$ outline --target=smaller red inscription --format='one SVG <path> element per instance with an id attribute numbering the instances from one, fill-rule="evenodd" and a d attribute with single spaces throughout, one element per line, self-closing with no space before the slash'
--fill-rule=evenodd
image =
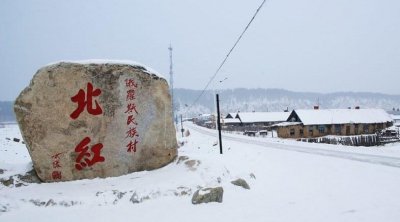
<path id="1" fill-rule="evenodd" d="M 136 139 L 139 137 L 138 132 L 136 127 L 138 124 L 136 121 L 136 116 L 138 113 L 135 101 L 136 99 L 136 90 L 138 86 L 138 83 L 133 79 L 125 79 L 126 87 L 126 101 L 128 101 L 127 107 L 125 113 L 126 115 L 127 113 L 127 125 L 129 128 L 126 132 L 126 138 L 130 138 L 129 142 L 126 146 L 127 148 L 127 152 L 134 153 L 135 153 L 137 149 L 137 144 L 140 142 Z"/>
<path id="2" fill-rule="evenodd" d="M 76 170 L 82 170 L 83 168 L 91 166 L 98 162 L 104 162 L 105 158 L 100 154 L 103 147 L 103 144 L 99 143 L 92 146 L 90 150 L 93 154 L 93 155 L 89 152 L 88 151 L 89 147 L 87 146 L 90 142 L 92 140 L 88 137 L 86 137 L 76 146 L 75 151 L 79 153 L 76 159 L 75 166 Z"/>
<path id="3" fill-rule="evenodd" d="M 127 121 L 127 125 L 134 124 L 134 125 L 138 125 L 136 121 L 135 123 L 135 119 L 133 115 L 129 115 Z"/>
<path id="4" fill-rule="evenodd" d="M 134 111 L 137 115 L 138 113 L 138 111 L 136 109 L 136 104 L 132 103 L 129 103 L 127 106 L 127 111 L 126 109 L 125 113 L 132 113 Z"/>
<path id="5" fill-rule="evenodd" d="M 61 180 L 62 178 L 62 176 L 61 171 L 55 169 L 62 168 L 60 158 L 61 155 L 65 153 L 66 152 L 61 152 L 56 154 L 52 156 L 51 155 L 52 161 L 52 166 L 54 170 L 52 173 L 51 178 L 54 180 Z"/>
<path id="6" fill-rule="evenodd" d="M 125 79 L 126 87 L 131 88 L 137 88 L 138 84 L 136 83 L 134 79 Z"/>
<path id="7" fill-rule="evenodd" d="M 127 136 L 125 137 L 135 138 L 133 137 L 138 137 L 139 135 L 138 136 L 136 127 L 131 127 L 126 133 Z"/>
<path id="8" fill-rule="evenodd" d="M 136 99 L 135 94 L 135 90 L 133 89 L 127 91 L 126 101 L 132 100 L 131 101 Z"/>
<path id="9" fill-rule="evenodd" d="M 128 148 L 127 151 L 128 152 L 136 152 L 136 148 L 138 141 L 135 139 L 133 142 L 132 139 L 126 147 Z"/>
<path id="10" fill-rule="evenodd" d="M 59 168 L 61 168 L 60 161 L 61 160 L 53 160 L 53 163 L 52 164 L 54 169 Z"/>
<path id="11" fill-rule="evenodd" d="M 59 153 L 58 153 L 52 156 L 53 159 L 60 159 L 60 156 L 66 152 L 61 152 Z"/>
<path id="12" fill-rule="evenodd" d="M 61 171 L 53 171 L 52 174 L 52 179 L 55 180 L 61 180 L 62 178 L 62 176 Z"/>

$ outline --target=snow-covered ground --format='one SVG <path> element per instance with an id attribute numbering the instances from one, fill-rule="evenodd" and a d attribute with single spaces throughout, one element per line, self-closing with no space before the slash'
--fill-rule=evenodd
<path id="1" fill-rule="evenodd" d="M 20 187 L 0 185 L 0 221 L 81 221 L 85 220 L 98 221 L 193 221 L 354 221 L 375 221 L 396 222 L 400 220 L 400 168 L 395 164 L 382 164 L 378 161 L 363 161 L 346 157 L 363 156 L 366 160 L 378 157 L 393 162 L 400 161 L 400 143 L 376 148 L 334 146 L 325 144 L 313 144 L 273 138 L 251 138 L 239 135 L 224 135 L 224 154 L 220 156 L 218 146 L 213 146 L 216 140 L 216 132 L 185 123 L 185 128 L 189 128 L 191 135 L 180 140 L 187 142 L 179 150 L 179 156 L 176 161 L 161 169 L 130 174 L 121 177 L 54 183 L 32 184 L 26 183 Z M 5 128 L 0 128 L 0 169 L 4 170 L 0 177 L 7 180 L 11 175 L 22 174 L 32 169 L 29 155 L 24 145 L 5 139 L 14 137 L 21 138 L 17 125 L 9 125 Z M 215 187 L 221 185 L 224 189 L 223 203 L 214 203 L 195 205 L 191 203 L 192 194 L 200 187 Z M 231 181 L 238 178 L 244 178 L 252 188 L 248 190 L 232 185 Z M 342 157 L 336 155 L 335 151 L 341 153 Z"/>
<path id="2" fill-rule="evenodd" d="M 366 147 L 362 146 L 354 147 L 356 146 L 335 145 L 319 143 L 311 143 L 298 141 L 294 139 L 281 139 L 276 137 L 276 131 L 272 135 L 269 131 L 267 136 L 261 136 L 257 135 L 257 137 L 247 136 L 243 135 L 243 133 L 235 132 L 223 132 L 222 140 L 235 141 L 248 144 L 261 146 L 265 148 L 299 152 L 347 159 L 375 164 L 391 166 L 396 167 L 400 167 L 400 143 L 391 143 L 384 146 L 376 146 Z M 215 130 L 199 127 L 192 124 L 187 125 L 190 129 L 195 130 L 203 134 L 215 137 L 218 135 Z"/>

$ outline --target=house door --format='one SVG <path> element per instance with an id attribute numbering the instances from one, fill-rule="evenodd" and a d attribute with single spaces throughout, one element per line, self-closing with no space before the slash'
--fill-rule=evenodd
<path id="1" fill-rule="evenodd" d="M 346 126 L 346 135 L 350 135 L 350 126 Z"/>

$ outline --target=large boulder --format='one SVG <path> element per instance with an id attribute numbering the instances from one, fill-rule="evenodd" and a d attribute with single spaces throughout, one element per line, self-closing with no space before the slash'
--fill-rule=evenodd
<path id="1" fill-rule="evenodd" d="M 33 78 L 29 86 L 23 90 L 15 102 L 14 108 L 18 122 L 38 176 L 44 181 L 64 181 L 88 178 L 118 176 L 132 172 L 159 168 L 171 162 L 176 156 L 177 141 L 172 117 L 171 102 L 167 81 L 162 77 L 142 66 L 136 64 L 113 61 L 84 61 L 82 62 L 62 62 L 50 65 L 40 69 Z"/>

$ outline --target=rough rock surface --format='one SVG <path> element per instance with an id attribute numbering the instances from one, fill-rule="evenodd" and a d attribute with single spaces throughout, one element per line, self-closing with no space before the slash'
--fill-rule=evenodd
<path id="1" fill-rule="evenodd" d="M 243 179 L 240 178 L 238 179 L 230 182 L 233 184 L 237 186 L 239 186 L 245 189 L 250 189 L 250 187 L 247 182 Z"/>
<path id="2" fill-rule="evenodd" d="M 222 187 L 218 187 L 214 188 L 204 188 L 196 191 L 193 195 L 192 200 L 192 204 L 197 204 L 213 202 L 217 202 L 222 203 L 223 199 L 223 192 L 224 192 Z"/>
<path id="3" fill-rule="evenodd" d="M 132 172 L 159 168 L 171 162 L 176 156 L 177 141 L 172 117 L 171 102 L 167 81 L 163 78 L 138 65 L 113 63 L 114 62 L 101 63 L 89 62 L 85 63 L 73 62 L 61 62 L 39 69 L 28 86 L 15 101 L 14 108 L 18 122 L 38 176 L 44 181 L 64 181 L 88 178 L 118 176 Z"/>

